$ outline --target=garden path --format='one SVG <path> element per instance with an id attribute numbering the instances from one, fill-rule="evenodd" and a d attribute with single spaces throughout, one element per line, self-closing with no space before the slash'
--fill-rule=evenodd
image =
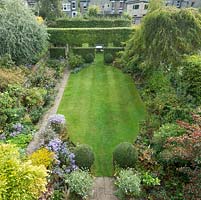
<path id="1" fill-rule="evenodd" d="M 39 148 L 41 143 L 41 135 L 47 124 L 49 116 L 53 115 L 51 114 L 56 114 L 61 100 L 63 95 L 64 90 L 67 84 L 68 79 L 70 74 L 69 70 L 66 68 L 64 72 L 63 77 L 60 82 L 58 82 L 55 89 L 58 91 L 57 95 L 53 104 L 49 110 L 45 113 L 39 122 L 37 126 L 40 127 L 37 133 L 36 132 L 33 139 L 30 143 L 27 148 L 27 153 L 30 154 Z"/>
<path id="2" fill-rule="evenodd" d="M 93 192 L 92 196 L 90 200 L 117 200 L 117 199 L 114 194 L 115 191 L 114 186 L 114 182 L 113 184 L 114 179 L 110 177 L 96 177 L 94 183 L 93 188 Z"/>

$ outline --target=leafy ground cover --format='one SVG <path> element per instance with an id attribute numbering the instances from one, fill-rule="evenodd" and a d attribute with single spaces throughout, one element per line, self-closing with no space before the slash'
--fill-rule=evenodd
<path id="1" fill-rule="evenodd" d="M 139 96 L 132 79 L 128 75 L 124 74 L 119 70 L 110 66 L 104 65 L 103 60 L 103 55 L 98 54 L 93 64 L 76 74 L 71 74 L 68 84 L 66 88 L 59 108 L 58 113 L 64 114 L 67 119 L 68 127 L 68 132 L 72 141 L 77 144 L 83 144 L 84 143 L 90 145 L 95 153 L 95 174 L 98 176 L 112 176 L 112 153 L 116 145 L 122 142 L 133 142 L 137 135 L 139 130 L 139 122 L 145 117 L 145 108 Z"/>

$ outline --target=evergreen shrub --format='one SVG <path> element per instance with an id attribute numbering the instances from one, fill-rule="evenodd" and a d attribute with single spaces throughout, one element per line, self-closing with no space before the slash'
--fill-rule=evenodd
<path id="1" fill-rule="evenodd" d="M 118 145 L 117 146 L 114 151 L 113 154 L 113 161 L 115 165 L 116 163 L 119 167 L 126 168 L 131 167 L 131 168 L 135 166 L 136 163 L 138 158 L 138 154 L 137 151 L 132 144 L 127 142 L 123 142 Z"/>
<path id="2" fill-rule="evenodd" d="M 104 62 L 108 64 L 112 63 L 114 59 L 113 55 L 110 53 L 106 53 L 108 54 L 104 54 Z"/>
<path id="3" fill-rule="evenodd" d="M 117 27 L 112 28 L 49 28 L 47 29 L 49 34 L 50 34 L 50 42 L 55 45 L 58 46 L 64 46 L 67 44 L 71 46 L 76 46 L 78 47 L 83 45 L 81 44 L 88 43 L 90 47 L 91 46 L 95 46 L 95 44 L 104 44 L 106 47 L 108 43 L 112 43 L 116 46 L 122 46 L 123 42 L 127 41 L 130 35 L 134 30 L 132 27 Z"/>
<path id="4" fill-rule="evenodd" d="M 75 161 L 77 166 L 83 169 L 90 169 L 94 162 L 94 154 L 92 150 L 92 148 L 85 144 L 84 144 L 77 146 L 75 149 Z"/>
<path id="5" fill-rule="evenodd" d="M 52 24 L 48 25 L 51 27 L 58 28 L 103 28 L 120 27 L 130 27 L 131 25 L 131 20 L 127 19 L 109 19 L 109 18 L 104 19 L 100 18 L 84 19 L 76 18 L 59 18 L 61 19 L 57 19 L 55 23 L 51 25 Z"/>
<path id="6" fill-rule="evenodd" d="M 71 52 L 72 50 L 73 54 L 78 55 L 82 57 L 86 63 L 90 63 L 93 62 L 93 61 L 95 57 L 95 48 L 93 47 L 73 47 L 75 48 L 71 48 Z"/>
<path id="7" fill-rule="evenodd" d="M 67 58 L 66 57 L 67 52 L 66 54 L 66 48 L 64 47 L 51 47 L 49 50 L 50 54 L 50 58 L 53 59 Z"/>

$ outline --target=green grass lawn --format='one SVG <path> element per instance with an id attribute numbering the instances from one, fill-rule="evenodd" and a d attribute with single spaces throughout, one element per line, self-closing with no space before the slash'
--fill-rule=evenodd
<path id="1" fill-rule="evenodd" d="M 66 88 L 59 108 L 57 113 L 64 114 L 67 120 L 68 130 L 71 140 L 77 144 L 86 144 L 90 145 L 95 153 L 95 164 L 94 168 L 96 176 L 111 176 L 113 171 L 112 164 L 112 153 L 115 146 L 124 141 L 133 142 L 137 135 L 139 130 L 139 121 L 143 119 L 145 115 L 145 108 L 136 89 L 132 79 L 128 75 L 124 74 L 119 70 L 113 67 L 104 65 L 103 60 L 103 55 L 99 54 L 96 57 L 95 62 L 88 67 L 76 74 L 71 74 L 68 84 Z"/>

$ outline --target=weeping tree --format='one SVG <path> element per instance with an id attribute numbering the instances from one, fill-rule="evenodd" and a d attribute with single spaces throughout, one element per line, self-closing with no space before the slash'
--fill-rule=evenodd
<path id="1" fill-rule="evenodd" d="M 23 0 L 0 0 L 0 57 L 6 54 L 10 54 L 12 59 L 18 64 L 24 64 L 33 62 L 37 61 L 38 57 L 40 56 L 41 52 L 45 50 L 47 46 L 47 42 L 48 36 L 46 29 L 44 25 L 37 22 L 36 18 L 28 8 L 24 4 Z"/>
<path id="2" fill-rule="evenodd" d="M 197 52 L 201 47 L 201 14 L 197 10 L 193 9 L 179 9 L 171 7 L 163 7 L 149 13 L 144 19 L 141 25 L 136 30 L 129 41 L 127 42 L 126 49 L 122 56 L 123 64 L 126 68 L 132 71 L 132 72 L 136 70 L 141 71 L 154 70 L 152 69 L 157 68 L 163 66 L 169 70 L 175 68 L 179 64 L 181 60 L 184 55 L 188 55 Z"/>
<path id="3" fill-rule="evenodd" d="M 61 11 L 62 5 L 62 0 L 37 0 L 37 2 L 39 9 L 39 15 L 48 20 L 53 20 L 62 16 L 62 9 Z"/>

